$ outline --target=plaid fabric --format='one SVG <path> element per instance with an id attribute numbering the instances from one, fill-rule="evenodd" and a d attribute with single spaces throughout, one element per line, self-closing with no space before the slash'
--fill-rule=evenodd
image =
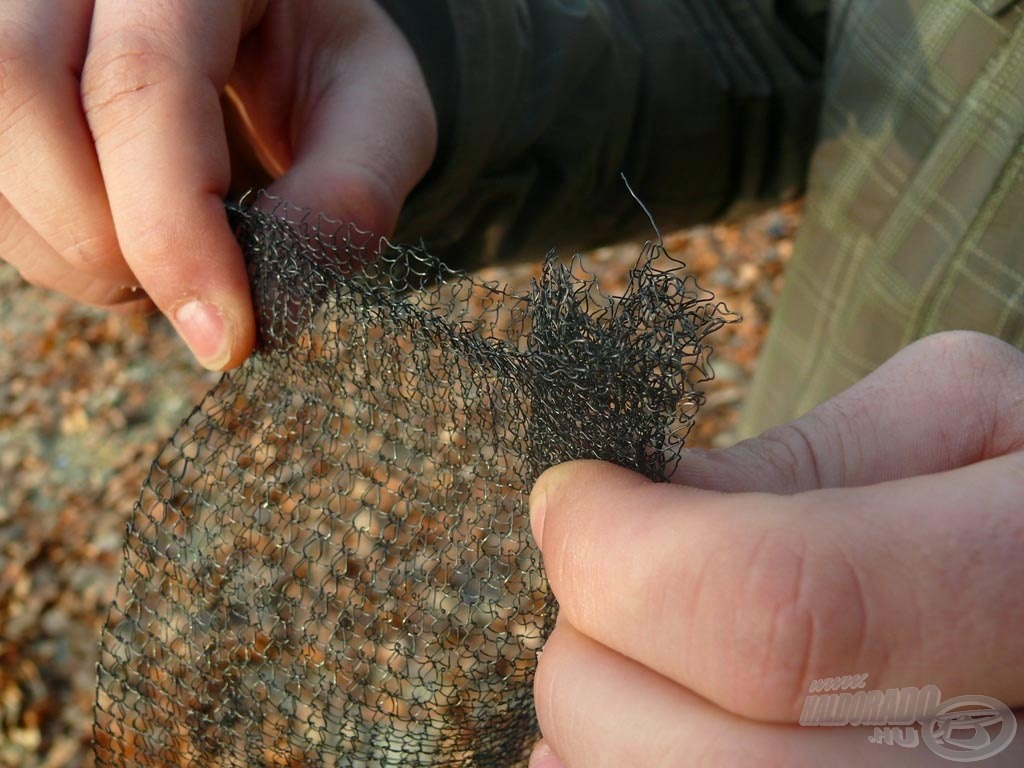
<path id="1" fill-rule="evenodd" d="M 914 339 L 943 330 L 968 329 L 989 333 L 1024 348 L 1024 4 L 1018 0 L 840 0 L 834 4 L 821 133 L 811 171 L 806 216 L 740 430 L 745 437 L 791 419 L 857 381 Z"/>

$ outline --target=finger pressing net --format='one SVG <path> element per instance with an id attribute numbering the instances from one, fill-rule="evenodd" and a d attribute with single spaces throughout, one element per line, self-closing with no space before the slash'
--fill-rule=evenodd
<path id="1" fill-rule="evenodd" d="M 281 204 L 273 214 L 249 205 L 228 210 L 247 261 L 258 320 L 258 351 L 242 368 L 226 375 L 184 422 L 154 462 L 127 530 L 122 578 L 102 638 L 94 736 L 98 766 L 325 766 L 380 768 L 524 766 L 538 732 L 531 699 L 537 654 L 554 623 L 556 608 L 529 528 L 527 502 L 532 482 L 550 465 L 573 459 L 602 459 L 664 480 L 702 400 L 696 385 L 709 376 L 707 336 L 731 317 L 656 245 L 645 246 L 623 296 L 610 301 L 575 262 L 563 266 L 549 254 L 532 289 L 521 294 L 451 271 L 421 249 L 397 247 L 321 219 L 301 219 Z"/>

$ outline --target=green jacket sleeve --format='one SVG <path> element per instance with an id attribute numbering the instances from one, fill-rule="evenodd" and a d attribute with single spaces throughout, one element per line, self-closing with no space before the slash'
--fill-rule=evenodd
<path id="1" fill-rule="evenodd" d="M 624 173 L 663 229 L 716 219 L 796 195 L 801 191 L 816 131 L 827 0 L 380 0 L 409 38 L 423 66 L 439 117 L 441 146 L 432 170 L 411 196 L 399 224 L 398 238 L 420 240 L 453 266 L 477 266 L 512 257 L 536 257 L 549 248 L 581 249 L 650 231 L 646 217 L 626 191 L 619 174 Z"/>

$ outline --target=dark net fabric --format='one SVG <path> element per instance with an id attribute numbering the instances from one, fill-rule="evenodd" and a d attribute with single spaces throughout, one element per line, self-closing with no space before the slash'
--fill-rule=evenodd
<path id="1" fill-rule="evenodd" d="M 702 400 L 695 386 L 708 375 L 706 337 L 730 317 L 655 245 L 645 248 L 622 298 L 609 301 L 578 266 L 545 259 L 542 278 L 523 295 L 450 271 L 421 249 L 395 247 L 320 219 L 294 224 L 250 206 L 228 211 L 248 262 L 259 326 L 258 352 L 241 369 L 224 376 L 156 458 L 128 528 L 122 579 L 102 639 L 94 737 L 99 766 L 343 766 L 347 767 L 522 766 L 537 735 L 531 688 L 537 657 L 557 611 L 529 530 L 527 503 L 530 487 L 545 467 L 581 457 L 611 461 L 657 479 L 664 478 Z"/>

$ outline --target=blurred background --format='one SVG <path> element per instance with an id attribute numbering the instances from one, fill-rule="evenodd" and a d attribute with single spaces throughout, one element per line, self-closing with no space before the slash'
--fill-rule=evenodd
<path id="1" fill-rule="evenodd" d="M 93 310 L 25 284 L 14 270 L 0 263 L 0 768 L 50 768 L 92 765 L 90 742 L 98 640 L 120 571 L 122 533 L 152 460 L 165 440 L 218 378 L 193 363 L 186 349 L 161 316 L 124 317 Z M 792 204 L 732 225 L 700 228 L 667 235 L 665 247 L 744 321 L 726 326 L 713 337 L 715 380 L 706 384 L 707 403 L 688 442 L 701 447 L 729 445 L 782 282 L 801 208 Z M 640 249 L 635 243 L 592 251 L 585 262 L 607 294 L 620 293 Z M 483 276 L 523 291 L 540 271 L 534 263 L 484 271 Z"/>

